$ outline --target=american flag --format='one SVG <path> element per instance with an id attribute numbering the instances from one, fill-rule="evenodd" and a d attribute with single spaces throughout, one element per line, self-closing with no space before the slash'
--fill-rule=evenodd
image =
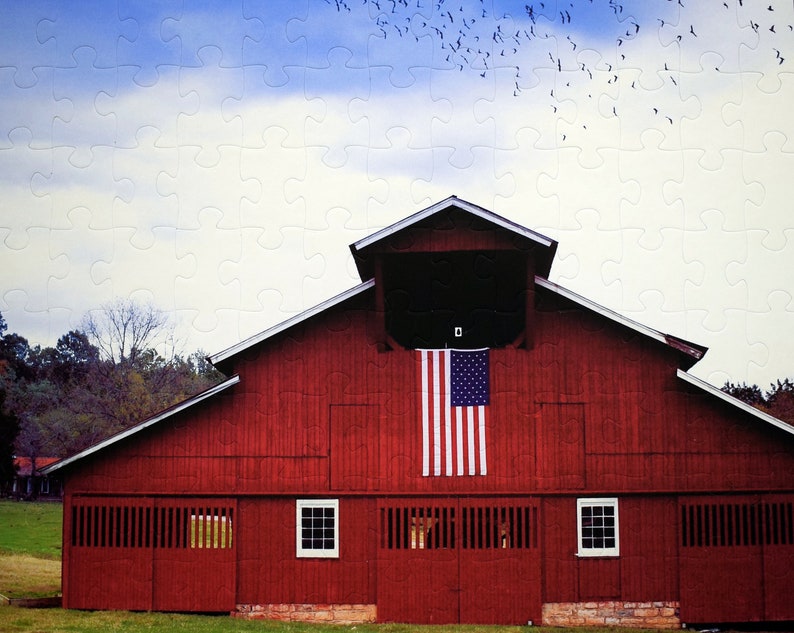
<path id="1" fill-rule="evenodd" d="M 487 414 L 489 402 L 489 350 L 419 350 L 422 435 L 422 476 L 446 476 L 487 475 L 486 436 Z"/>

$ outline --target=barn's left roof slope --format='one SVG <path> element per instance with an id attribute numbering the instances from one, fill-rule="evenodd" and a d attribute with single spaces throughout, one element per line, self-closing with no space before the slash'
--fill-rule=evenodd
<path id="1" fill-rule="evenodd" d="M 74 463 L 84 458 L 101 451 L 119 442 L 161 422 L 166 419 L 197 404 L 202 401 L 212 397 L 240 382 L 239 376 L 235 375 L 226 380 L 200 393 L 174 405 L 139 423 L 85 449 L 76 454 L 39 469 L 42 474 L 48 474 Z"/>

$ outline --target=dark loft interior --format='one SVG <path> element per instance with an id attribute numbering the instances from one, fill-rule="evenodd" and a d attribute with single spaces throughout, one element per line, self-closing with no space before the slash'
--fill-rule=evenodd
<path id="1" fill-rule="evenodd" d="M 526 276 L 515 271 L 526 271 L 526 254 L 513 251 L 466 251 L 462 252 L 416 253 L 383 257 L 383 279 L 387 331 L 396 342 L 407 348 L 463 348 L 502 347 L 515 341 L 523 332 L 525 325 Z"/>

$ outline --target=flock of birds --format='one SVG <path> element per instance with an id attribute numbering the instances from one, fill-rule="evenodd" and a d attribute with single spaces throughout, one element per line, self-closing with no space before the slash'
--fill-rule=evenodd
<path id="1" fill-rule="evenodd" d="M 511 69 L 514 73 L 513 95 L 517 97 L 522 93 L 521 60 L 527 59 L 523 49 L 532 46 L 533 67 L 544 66 L 560 74 L 559 88 L 571 85 L 571 71 L 581 73 L 584 81 L 606 80 L 606 84 L 617 84 L 621 78 L 620 68 L 630 67 L 632 62 L 629 43 L 638 37 L 642 29 L 650 28 L 640 22 L 622 0 L 514 0 L 514 7 L 509 0 L 498 3 L 513 8 L 512 14 L 494 15 L 494 0 L 368 0 L 353 4 L 353 0 L 324 0 L 341 12 L 353 12 L 364 8 L 377 27 L 381 37 L 419 38 L 429 35 L 434 38 L 443 63 L 460 71 L 473 70 L 484 78 L 498 69 Z M 786 65 L 784 34 L 794 32 L 794 5 L 783 15 L 784 11 L 772 4 L 762 5 L 755 0 L 732 0 L 733 7 L 725 0 L 715 0 L 712 11 L 733 9 L 762 40 L 769 44 L 777 66 Z M 654 25 L 662 36 L 666 28 L 682 48 L 697 37 L 701 27 L 686 21 L 685 0 L 657 0 L 662 17 L 656 17 Z M 588 66 L 578 54 L 583 48 L 577 40 L 595 29 L 602 41 L 605 35 L 614 36 L 615 56 L 610 63 L 602 58 L 597 68 Z M 673 85 L 677 87 L 676 74 L 665 61 L 659 72 Z M 652 107 L 653 114 L 673 125 L 674 118 Z M 560 103 L 552 88 L 550 106 L 556 113 Z M 612 115 L 618 117 L 617 107 L 612 107 Z M 748 15 L 749 10 L 755 11 L 755 15 Z M 636 82 L 628 87 L 636 89 Z"/>

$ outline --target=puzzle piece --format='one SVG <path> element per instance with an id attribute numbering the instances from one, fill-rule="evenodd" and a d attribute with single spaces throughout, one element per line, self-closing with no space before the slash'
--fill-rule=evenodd
<path id="1" fill-rule="evenodd" d="M 0 310 L 10 329 L 44 349 L 81 324 L 82 315 L 113 297 L 144 298 L 180 318 L 178 337 L 188 349 L 203 348 L 228 376 L 215 393 L 130 434 L 136 448 L 113 461 L 102 452 L 81 493 L 121 497 L 104 515 L 188 517 L 174 538 L 214 525 L 234 533 L 233 547 L 208 549 L 216 575 L 189 574 L 192 548 L 151 548 L 151 560 L 110 556 L 112 577 L 134 576 L 136 604 L 99 604 L 139 609 L 201 610 L 185 596 L 210 594 L 220 612 L 265 595 L 278 617 L 290 618 L 306 604 L 330 619 L 334 607 L 378 606 L 378 617 L 418 612 L 417 620 L 554 622 L 554 610 L 615 601 L 614 618 L 626 618 L 624 596 L 645 600 L 659 617 L 748 612 L 757 620 L 794 618 L 775 593 L 791 586 L 790 543 L 743 543 L 762 552 L 733 567 L 688 538 L 734 533 L 709 512 L 715 494 L 752 513 L 764 497 L 765 518 L 791 505 L 789 430 L 763 414 L 720 401 L 724 382 L 766 385 L 791 376 L 794 353 L 794 218 L 794 145 L 794 10 L 790 2 L 627 0 L 367 0 L 116 3 L 3 2 L 0 51 Z M 429 393 L 452 388 L 452 353 L 478 326 L 501 331 L 488 371 L 494 407 L 466 429 L 454 416 L 485 404 L 430 404 Z M 295 533 L 302 524 L 313 541 L 321 518 L 342 530 L 341 556 L 347 573 L 333 573 Z M 606 545 L 593 557 L 581 538 L 620 509 L 622 549 Z M 423 383 L 422 354 L 403 347 L 433 348 L 451 364 Z M 704 585 L 715 578 L 739 578 L 742 592 L 712 592 L 703 603 Z M 435 212 L 444 199 L 462 205 L 459 218 Z M 236 578 L 224 594 L 194 583 Z M 167 591 L 152 591 L 158 573 L 177 578 Z M 213 511 L 201 496 L 231 498 Z M 411 594 L 431 576 L 449 581 Z M 153 488 L 129 490 L 149 472 Z M 102 593 L 94 577 L 82 598 Z"/>

